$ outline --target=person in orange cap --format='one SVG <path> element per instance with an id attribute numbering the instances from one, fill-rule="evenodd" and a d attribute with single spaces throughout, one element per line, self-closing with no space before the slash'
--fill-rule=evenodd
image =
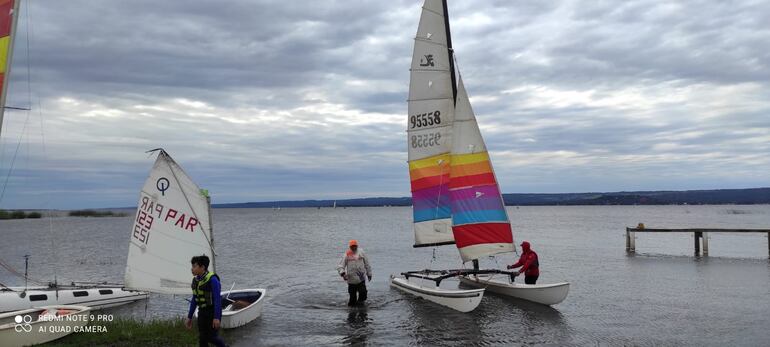
<path id="1" fill-rule="evenodd" d="M 361 305 L 367 299 L 366 278 L 371 282 L 372 276 L 372 271 L 368 259 L 362 249 L 358 249 L 358 243 L 355 239 L 348 242 L 349 248 L 344 254 L 342 259 L 338 265 L 337 270 L 341 277 L 347 281 L 349 297 L 348 306 Z"/>

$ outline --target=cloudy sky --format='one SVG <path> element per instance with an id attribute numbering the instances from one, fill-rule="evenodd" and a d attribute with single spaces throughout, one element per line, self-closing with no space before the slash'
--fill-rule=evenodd
<path id="1" fill-rule="evenodd" d="M 7 182 L 0 208 L 71 208 L 132 206 L 154 160 L 144 151 L 163 146 L 218 203 L 254 201 L 409 195 L 406 147 L 406 105 L 412 44 L 419 20 L 421 1 L 198 1 L 38 0 L 24 2 L 15 46 L 8 106 L 33 108 L 31 112 L 7 111 L 0 145 L 0 187 Z M 504 193 L 544 193 L 637 190 L 671 190 L 770 187 L 770 7 L 763 1 L 518 1 L 450 1 L 449 7 L 455 53 Z"/>

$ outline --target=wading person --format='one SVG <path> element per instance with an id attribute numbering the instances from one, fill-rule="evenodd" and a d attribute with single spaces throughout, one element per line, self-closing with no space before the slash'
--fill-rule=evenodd
<path id="1" fill-rule="evenodd" d="M 507 267 L 509 269 L 520 267 L 519 274 L 523 273 L 525 276 L 525 284 L 535 284 L 539 276 L 539 263 L 537 254 L 530 248 L 530 243 L 524 240 L 521 245 L 523 251 L 518 261 L 514 264 Z"/>
<path id="2" fill-rule="evenodd" d="M 218 347 L 222 347 L 226 346 L 223 340 L 218 336 L 217 332 L 220 327 L 222 313 L 221 300 L 221 285 L 218 276 L 212 272 L 207 271 L 211 260 L 205 255 L 195 256 L 191 259 L 192 266 L 191 271 L 194 276 L 191 287 L 192 287 L 193 295 L 189 308 L 188 317 L 186 321 L 186 326 L 189 330 L 192 326 L 192 319 L 196 306 L 198 310 L 199 347 L 207 347 L 211 343 Z"/>
<path id="3" fill-rule="evenodd" d="M 372 271 L 368 259 L 362 250 L 358 248 L 358 244 L 356 240 L 349 240 L 349 248 L 345 253 L 337 268 L 337 270 L 342 278 L 347 281 L 349 297 L 348 306 L 361 305 L 367 299 L 366 278 L 371 282 L 372 276 Z"/>

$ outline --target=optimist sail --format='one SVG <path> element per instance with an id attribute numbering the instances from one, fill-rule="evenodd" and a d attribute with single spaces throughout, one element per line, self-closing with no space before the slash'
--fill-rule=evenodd
<path id="1" fill-rule="evenodd" d="M 192 277 L 190 259 L 194 256 L 206 254 L 212 261 L 209 269 L 214 270 L 213 242 L 211 232 L 208 200 L 206 195 L 165 151 L 160 150 L 154 165 L 140 193 L 136 215 L 131 230 L 125 280 L 125 288 L 167 294 L 189 294 Z"/>
<path id="2" fill-rule="evenodd" d="M 410 82 L 408 106 L 408 154 L 413 206 L 413 215 L 415 239 L 415 247 L 421 247 L 454 243 L 451 227 L 451 210 L 449 190 L 450 162 L 450 155 L 452 140 L 452 127 L 454 116 L 454 97 L 455 93 L 453 67 L 443 2 L 439 0 L 427 0 L 423 7 L 417 34 L 415 38 L 413 55 L 410 72 Z"/>
<path id="3" fill-rule="evenodd" d="M 4 110 L 6 102 L 7 82 L 10 71 L 12 56 L 13 40 L 15 35 L 19 4 L 19 0 L 0 0 L 0 130 L 2 127 Z"/>
<path id="4" fill-rule="evenodd" d="M 463 83 L 460 77 L 453 130 L 453 146 L 451 154 L 451 169 L 449 185 L 454 237 L 463 262 L 503 252 L 512 252 L 514 248 L 511 227 L 491 162 Z"/>

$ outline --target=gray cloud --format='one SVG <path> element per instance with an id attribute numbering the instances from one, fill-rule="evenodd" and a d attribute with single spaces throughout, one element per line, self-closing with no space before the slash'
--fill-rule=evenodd
<path id="1" fill-rule="evenodd" d="M 420 9 L 419 1 L 231 1 L 221 4 L 199 1 L 141 1 L 49 1 L 24 3 L 12 70 L 9 105 L 33 107 L 33 113 L 8 111 L 1 143 L 0 174 L 6 172 L 21 135 L 22 151 L 1 207 L 77 207 L 131 206 L 152 162 L 143 151 L 164 146 L 202 186 L 210 187 L 216 202 L 388 195 L 408 195 L 405 131 L 409 65 Z M 450 2 L 450 16 L 457 59 L 504 192 L 565 192 L 656 189 L 699 189 L 768 186 L 767 170 L 770 150 L 770 48 L 770 10 L 762 2 L 742 1 L 721 4 L 704 1 L 664 3 L 646 0 L 591 3 L 575 1 L 517 3 L 502 1 Z"/>

